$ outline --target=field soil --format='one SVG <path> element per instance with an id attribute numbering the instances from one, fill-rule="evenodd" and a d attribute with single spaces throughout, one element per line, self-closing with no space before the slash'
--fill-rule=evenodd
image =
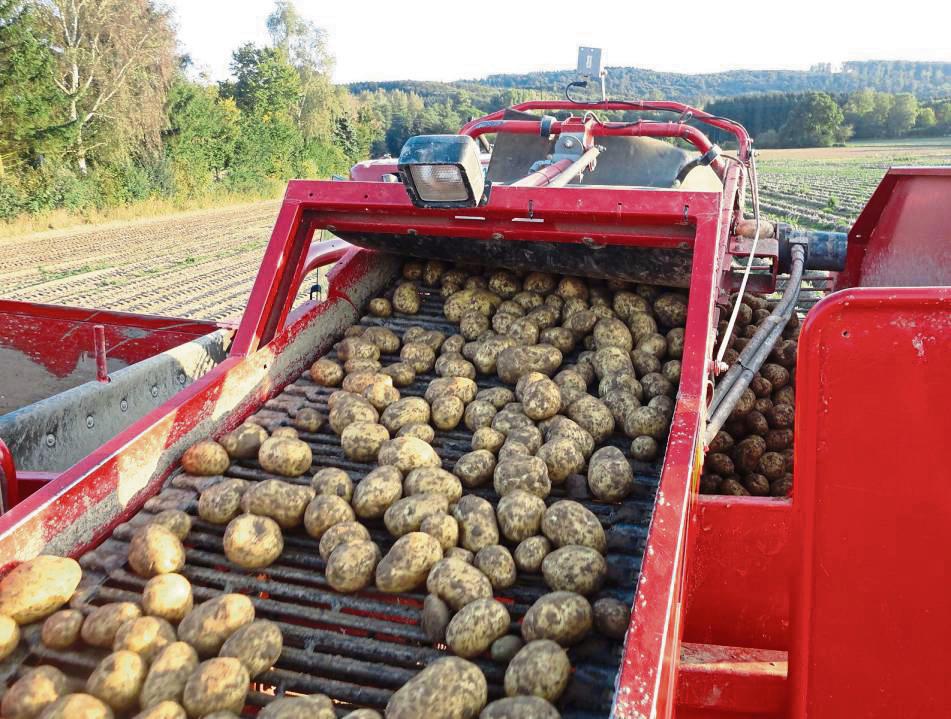
<path id="1" fill-rule="evenodd" d="M 0 296 L 10 299 L 202 319 L 236 319 L 242 314 L 280 205 L 279 201 L 264 201 L 251 204 L 177 214 L 160 218 L 45 232 L 0 240 Z M 312 283 L 305 281 L 304 295 Z"/>

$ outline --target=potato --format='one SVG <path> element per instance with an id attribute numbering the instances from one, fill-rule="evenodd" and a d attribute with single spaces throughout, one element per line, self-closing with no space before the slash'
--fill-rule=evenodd
<path id="1" fill-rule="evenodd" d="M 403 498 L 396 501 L 385 510 L 383 517 L 386 528 L 394 537 L 400 537 L 409 533 L 419 531 L 423 521 L 429 515 L 448 512 L 449 502 L 445 495 L 422 493 Z"/>
<path id="2" fill-rule="evenodd" d="M 387 719 L 471 719 L 475 719 L 487 702 L 487 683 L 482 671 L 474 664 L 458 657 L 444 657 L 433 662 L 411 679 L 392 695 L 386 707 L 385 715 Z"/>
<path id="3" fill-rule="evenodd" d="M 491 291 L 503 298 L 511 298 L 520 290 L 520 284 L 518 279 L 511 271 L 505 270 L 499 270 L 490 275 L 488 281 L 488 286 Z"/>
<path id="4" fill-rule="evenodd" d="M 318 432 L 325 423 L 326 419 L 318 410 L 312 407 L 303 407 L 298 410 L 293 419 L 293 424 L 295 428 L 302 432 L 314 433 Z"/>
<path id="5" fill-rule="evenodd" d="M 529 427 L 534 428 L 534 423 L 522 412 L 518 409 L 515 409 L 511 403 L 508 407 L 497 413 L 492 422 L 492 428 L 502 432 L 507 435 L 516 428 Z"/>
<path id="6" fill-rule="evenodd" d="M 188 679 L 184 688 L 182 703 L 190 717 L 203 717 L 213 712 L 225 710 L 240 714 L 244 707 L 249 687 L 250 678 L 247 670 L 239 659 L 232 657 L 217 657 L 201 663 Z"/>
<path id="7" fill-rule="evenodd" d="M 498 357 L 505 351 L 516 346 L 514 338 L 505 335 L 490 337 L 478 342 L 472 355 L 467 357 L 474 365 L 479 373 L 487 375 L 496 373 Z"/>
<path id="8" fill-rule="evenodd" d="M 633 338 L 631 332 L 622 320 L 614 318 L 599 319 L 593 330 L 593 334 L 595 345 L 599 350 L 610 346 L 618 347 L 629 353 L 633 348 Z"/>
<path id="9" fill-rule="evenodd" d="M 519 542 L 539 533 L 543 514 L 547 510 L 544 500 L 536 495 L 521 489 L 517 489 L 508 493 L 499 500 L 497 508 L 497 519 L 502 535 L 512 542 Z"/>
<path id="10" fill-rule="evenodd" d="M 94 696 L 84 693 L 74 693 L 64 695 L 48 706 L 40 713 L 38 719 L 74 719 L 78 717 L 85 719 L 113 719 L 113 713 L 109 706 Z"/>
<path id="11" fill-rule="evenodd" d="M 443 558 L 434 564 L 426 581 L 427 591 L 445 601 L 448 606 L 457 611 L 478 599 L 492 597 L 492 586 L 485 574 L 474 566 L 459 559 Z"/>
<path id="12" fill-rule="evenodd" d="M 493 661 L 500 664 L 508 664 L 512 659 L 524 645 L 524 641 L 519 636 L 513 635 L 506 635 L 496 640 L 490 647 L 490 653 Z"/>
<path id="13" fill-rule="evenodd" d="M 155 705 L 136 714 L 133 719 L 187 719 L 187 714 L 181 705 L 173 701 L 167 700 Z"/>
<path id="14" fill-rule="evenodd" d="M 399 336 L 391 330 L 385 327 L 374 326 L 366 329 L 361 338 L 377 346 L 381 354 L 394 354 L 399 350 L 401 342 Z"/>
<path id="15" fill-rule="evenodd" d="M 424 266 L 423 262 L 418 260 L 408 260 L 404 262 L 402 269 L 402 277 L 407 280 L 419 280 L 423 277 Z"/>
<path id="16" fill-rule="evenodd" d="M 6 719 L 32 719 L 40 714 L 43 710 L 69 691 L 70 681 L 57 667 L 42 665 L 35 668 L 29 669 L 14 683 L 6 691 L 0 701 L 0 713 Z"/>
<path id="17" fill-rule="evenodd" d="M 525 276 L 523 283 L 524 290 L 538 293 L 544 295 L 551 293 L 556 288 L 556 279 L 552 274 L 541 272 L 531 272 Z"/>
<path id="18" fill-rule="evenodd" d="M 198 666 L 198 656 L 194 648 L 185 642 L 179 641 L 167 645 L 157 656 L 149 668 L 140 692 L 140 706 L 144 709 L 157 705 L 164 701 L 181 702 L 182 695 L 187 679 Z"/>
<path id="19" fill-rule="evenodd" d="M 486 450 L 492 453 L 497 453 L 505 441 L 505 435 L 501 432 L 490 427 L 482 427 L 474 432 L 471 444 L 473 451 Z"/>
<path id="20" fill-rule="evenodd" d="M 384 409 L 379 421 L 391 434 L 395 434 L 403 427 L 412 424 L 428 424 L 431 411 L 427 401 L 419 397 L 405 397 L 391 404 Z"/>
<path id="21" fill-rule="evenodd" d="M 448 605 L 435 594 L 428 594 L 424 601 L 420 622 L 420 626 L 429 641 L 436 643 L 445 643 L 445 631 L 450 619 L 451 615 Z"/>
<path id="22" fill-rule="evenodd" d="M 499 531 L 493 506 L 486 500 L 474 495 L 466 495 L 459 500 L 453 509 L 452 514 L 459 524 L 459 540 L 462 547 L 473 552 L 477 552 L 484 547 L 499 543 Z"/>
<path id="23" fill-rule="evenodd" d="M 217 596 L 197 606 L 184 617 L 178 628 L 179 639 L 192 645 L 200 656 L 209 656 L 217 653 L 226 639 L 237 630 L 253 621 L 255 617 L 254 606 L 246 595 L 230 593 Z"/>
<path id="24" fill-rule="evenodd" d="M 230 461 L 228 454 L 223 446 L 212 440 L 203 440 L 189 447 L 184 453 L 181 459 L 182 468 L 188 473 L 193 475 L 206 476 L 220 475 L 228 468 Z"/>
<path id="25" fill-rule="evenodd" d="M 627 415 L 623 425 L 624 433 L 629 437 L 647 436 L 659 441 L 663 440 L 669 429 L 669 419 L 664 412 L 654 407 L 642 406 Z"/>
<path id="26" fill-rule="evenodd" d="M 660 324 L 666 327 L 682 327 L 686 325 L 687 307 L 687 299 L 685 295 L 671 292 L 662 294 L 654 301 L 653 308 L 655 314 Z"/>
<path id="27" fill-rule="evenodd" d="M 339 360 L 346 362 L 352 359 L 366 359 L 379 360 L 380 354 L 380 348 L 367 338 L 361 336 L 359 337 L 349 337 L 344 339 L 336 345 L 337 355 Z"/>
<path id="28" fill-rule="evenodd" d="M 165 510 L 155 515 L 151 521 L 156 524 L 163 526 L 174 534 L 179 540 L 184 540 L 191 528 L 192 519 L 186 512 L 179 510 Z"/>
<path id="29" fill-rule="evenodd" d="M 589 297 L 589 291 L 587 285 L 583 279 L 575 277 L 570 277 L 566 276 L 560 280 L 555 291 L 556 294 L 566 300 L 573 298 L 585 300 Z"/>
<path id="30" fill-rule="evenodd" d="M 568 417 L 590 434 L 596 443 L 602 443 L 614 430 L 614 418 L 608 407 L 602 402 L 589 395 L 584 395 L 570 405 L 567 413 Z"/>
<path id="31" fill-rule="evenodd" d="M 354 514 L 358 517 L 366 519 L 380 518 L 388 508 L 402 496 L 402 476 L 396 468 L 391 466 L 377 467 L 366 475 L 362 481 L 358 483 L 353 493 L 352 506 Z"/>
<path id="32" fill-rule="evenodd" d="M 444 552 L 445 552 L 457 545 L 459 532 L 457 521 L 452 516 L 440 513 L 427 516 L 420 525 L 420 531 L 430 535 L 437 539 Z"/>
<path id="33" fill-rule="evenodd" d="M 468 361 L 459 353 L 444 353 L 435 361 L 435 373 L 441 377 L 461 377 L 472 379 L 476 378 L 476 370 L 473 364 Z"/>
<path id="34" fill-rule="evenodd" d="M 245 667 L 252 679 L 274 665 L 279 659 L 283 645 L 283 637 L 279 628 L 275 623 L 268 620 L 257 620 L 238 630 L 227 639 L 220 649 L 219 656 L 224 657 L 233 657 L 239 659 Z"/>
<path id="35" fill-rule="evenodd" d="M 73 559 L 62 557 L 41 555 L 19 564 L 0 580 L 0 614 L 8 616 L 19 625 L 31 623 L 46 618 L 66 603 L 76 589 L 82 576 L 80 565 Z"/>
<path id="36" fill-rule="evenodd" d="M 537 421 L 547 419 L 555 415 L 561 407 L 562 399 L 560 391 L 557 385 L 549 379 L 544 378 L 533 383 L 525 390 L 522 401 L 525 414 L 531 419 Z"/>
<path id="37" fill-rule="evenodd" d="M 137 604 L 129 602 L 118 602 L 105 604 L 95 608 L 87 615 L 83 623 L 80 634 L 84 642 L 91 646 L 106 648 L 111 648 L 120 627 L 127 622 L 141 617 L 141 611 Z"/>
<path id="38" fill-rule="evenodd" d="M 536 696 L 515 696 L 496 700 L 489 704 L 479 715 L 479 719 L 560 719 L 560 712 L 546 700 Z"/>
<path id="39" fill-rule="evenodd" d="M 342 389 L 347 392 L 360 396 L 369 401 L 363 394 L 366 389 L 378 384 L 392 388 L 392 379 L 387 375 L 377 372 L 376 368 L 358 369 L 354 368 L 350 369 L 348 365 L 348 373 L 342 384 Z"/>
<path id="40" fill-rule="evenodd" d="M 594 497 L 600 500 L 610 502 L 619 502 L 628 496 L 634 488 L 634 476 L 632 468 L 621 450 L 613 446 L 606 446 L 596 451 L 590 459 L 587 476 L 589 489 Z"/>
<path id="41" fill-rule="evenodd" d="M 41 632 L 41 640 L 44 645 L 53 649 L 66 649 L 74 645 L 79 638 L 84 619 L 84 615 L 79 610 L 71 609 L 63 609 L 52 614 L 44 621 Z"/>
<path id="42" fill-rule="evenodd" d="M 494 472 L 494 488 L 499 495 L 503 496 L 517 489 L 522 489 L 543 498 L 547 497 L 551 490 L 551 484 L 545 462 L 537 457 L 511 457 L 499 461 Z"/>
<path id="43" fill-rule="evenodd" d="M 532 456 L 528 447 L 519 441 L 507 440 L 500 449 L 498 455 L 500 461 L 512 458 L 526 458 Z"/>
<path id="44" fill-rule="evenodd" d="M 521 376 L 530 372 L 537 371 L 549 376 L 561 365 L 563 357 L 561 351 L 550 345 L 532 345 L 528 346 L 510 347 L 498 353 L 496 363 L 496 370 L 500 379 L 509 384 L 514 384 Z"/>
<path id="45" fill-rule="evenodd" d="M 261 426 L 245 422 L 234 430 L 221 437 L 219 441 L 231 458 L 242 459 L 252 459 L 256 457 L 261 444 L 268 436 L 267 431 Z"/>
<path id="46" fill-rule="evenodd" d="M 658 456 L 659 450 L 657 441 L 651 437 L 645 436 L 638 436 L 632 441 L 630 449 L 631 455 L 634 460 L 645 462 L 651 462 Z"/>
<path id="47" fill-rule="evenodd" d="M 86 692 L 99 699 L 116 711 L 125 711 L 137 706 L 138 699 L 147 671 L 146 661 L 138 653 L 127 650 L 119 650 L 105 657 L 91 674 L 86 683 Z"/>
<path id="48" fill-rule="evenodd" d="M 628 605 L 614 598 L 603 598 L 596 601 L 592 604 L 594 624 L 597 630 L 606 637 L 617 640 L 623 639 L 629 626 L 631 610 Z"/>
<path id="49" fill-rule="evenodd" d="M 355 521 L 348 521 L 336 524 L 327 530 L 320 539 L 318 550 L 322 559 L 326 562 L 336 547 L 344 543 L 354 541 L 370 541 L 370 535 L 365 526 Z"/>
<path id="50" fill-rule="evenodd" d="M 520 695 L 535 696 L 555 703 L 562 694 L 567 686 L 571 673 L 571 665 L 567 654 L 564 649 L 555 642 L 548 639 L 540 639 L 533 641 L 529 641 L 513 658 L 506 669 L 504 681 L 505 693 L 511 697 Z"/>
<path id="51" fill-rule="evenodd" d="M 246 490 L 241 499 L 241 508 L 244 512 L 271 518 L 282 528 L 287 529 L 301 525 L 305 508 L 315 495 L 314 489 L 278 480 L 266 480 L 254 483 Z"/>
<path id="52" fill-rule="evenodd" d="M 380 424 L 360 421 L 349 424 L 343 431 L 341 435 L 341 445 L 345 455 L 348 459 L 358 462 L 370 462 L 376 459 L 383 444 L 391 438 L 387 428 Z"/>
<path id="53" fill-rule="evenodd" d="M 393 545 L 390 550 L 377 566 L 375 572 L 376 588 L 383 592 L 394 593 L 404 592 L 413 590 L 425 582 L 430 570 L 442 557 L 442 550 L 437 540 L 428 534 L 414 531 L 401 536 Z"/>
<path id="54" fill-rule="evenodd" d="M 459 478 L 465 487 L 470 488 L 482 486 L 492 479 L 496 464 L 496 459 L 492 452 L 486 449 L 480 449 L 462 455 L 456 463 L 453 470 L 454 474 Z"/>
<path id="55" fill-rule="evenodd" d="M 544 595 L 535 602 L 525 614 L 521 627 L 522 635 L 527 643 L 539 639 L 550 639 L 563 646 L 575 644 L 582 640 L 591 628 L 593 619 L 591 606 L 587 600 L 581 595 L 565 591 L 557 591 Z"/>
<path id="56" fill-rule="evenodd" d="M 378 317 L 391 317 L 393 309 L 392 304 L 387 298 L 379 297 L 370 300 L 368 304 L 368 309 L 371 315 Z"/>
<path id="57" fill-rule="evenodd" d="M 335 494 L 319 494 L 308 505 L 304 514 L 304 523 L 307 533 L 316 539 L 321 539 L 326 531 L 339 523 L 351 521 L 355 518 L 354 512 L 345 499 Z"/>
<path id="58" fill-rule="evenodd" d="M 344 371 L 342 366 L 337 362 L 328 358 L 320 358 L 311 365 L 309 372 L 311 378 L 317 385 L 329 387 L 339 387 L 344 377 Z"/>
<path id="59" fill-rule="evenodd" d="M 416 468 L 425 467 L 441 467 L 441 461 L 434 449 L 428 444 L 414 437 L 408 437 L 404 436 L 393 439 L 384 443 L 379 451 L 377 460 L 380 465 L 392 465 L 405 474 Z"/>
<path id="60" fill-rule="evenodd" d="M 446 631 L 446 643 L 456 655 L 466 658 L 474 657 L 486 651 L 494 641 L 505 634 L 508 630 L 510 622 L 509 614 L 504 604 L 492 598 L 481 598 L 465 605 L 450 621 Z"/>
<path id="61" fill-rule="evenodd" d="M 263 442 L 258 453 L 258 460 L 265 471 L 291 477 L 299 476 L 305 473 L 310 468 L 312 461 L 312 452 L 310 446 L 304 442 L 293 438 L 273 436 Z"/>
<path id="62" fill-rule="evenodd" d="M 226 524 L 240 512 L 241 499 L 245 485 L 243 481 L 234 479 L 226 479 L 201 492 L 198 504 L 198 514 L 203 520 L 215 524 Z"/>
<path id="63" fill-rule="evenodd" d="M 271 701 L 257 714 L 258 719 L 336 719 L 333 701 L 323 693 L 307 696 L 280 697 Z"/>
<path id="64" fill-rule="evenodd" d="M 434 368 L 436 355 L 432 347 L 421 342 L 411 342 L 404 345 L 400 353 L 400 359 L 410 365 L 416 374 L 420 374 L 429 372 Z"/>
<path id="65" fill-rule="evenodd" d="M 124 623 L 117 631 L 112 647 L 114 653 L 123 650 L 133 651 L 138 654 L 148 663 L 154 660 L 157 655 L 169 644 L 176 641 L 175 630 L 169 622 L 160 618 L 149 616 L 144 616 Z"/>
<path id="66" fill-rule="evenodd" d="M 466 406 L 464 414 L 464 424 L 469 430 L 474 432 L 483 427 L 489 427 L 497 412 L 496 408 L 490 403 L 484 400 L 474 400 Z"/>
<path id="67" fill-rule="evenodd" d="M 574 442 L 564 437 L 555 437 L 540 447 L 536 454 L 537 458 L 543 461 L 547 469 L 549 479 L 553 485 L 561 485 L 570 475 L 579 473 L 583 470 L 585 462 L 583 455 Z"/>
<path id="68" fill-rule="evenodd" d="M 470 311 L 461 316 L 459 320 L 459 326 L 461 334 L 468 340 L 474 340 L 487 331 L 490 327 L 490 320 L 488 316 L 480 312 L 474 311 Z"/>
<path id="69" fill-rule="evenodd" d="M 542 572 L 549 587 L 554 591 L 562 590 L 588 596 L 600 589 L 606 577 L 607 565 L 602 555 L 590 547 L 575 545 L 566 545 L 547 554 L 542 563 Z"/>
<path id="70" fill-rule="evenodd" d="M 462 419 L 465 409 L 464 403 L 456 397 L 452 396 L 442 396 L 432 402 L 432 420 L 435 427 L 440 430 L 445 431 L 451 431 L 457 427 Z"/>
<path id="71" fill-rule="evenodd" d="M 230 522 L 225 531 L 223 539 L 224 553 L 233 564 L 246 569 L 260 569 L 271 565 L 280 556 L 284 546 L 280 525 L 269 517 L 252 514 L 243 514 Z"/>
<path id="72" fill-rule="evenodd" d="M 758 467 L 760 459 L 766 451 L 766 441 L 761 437 L 756 435 L 747 437 L 738 443 L 734 449 L 733 454 L 733 460 L 737 469 L 741 472 L 745 473 L 754 472 Z"/>
<path id="73" fill-rule="evenodd" d="M 510 587 L 515 583 L 517 577 L 516 568 L 513 557 L 507 548 L 501 545 L 490 545 L 479 550 L 475 555 L 474 564 L 489 580 L 493 589 L 500 590 Z"/>
<path id="74" fill-rule="evenodd" d="M 549 506 L 543 516 L 541 527 L 544 534 L 557 548 L 572 544 L 576 544 L 589 547 L 603 554 L 606 546 L 606 540 L 603 528 L 595 515 L 580 503 L 569 500 L 561 500 Z"/>
<path id="75" fill-rule="evenodd" d="M 412 365 L 406 362 L 397 362 L 386 367 L 381 370 L 382 374 L 389 376 L 396 387 L 403 387 L 411 385 L 415 380 L 416 373 Z"/>
<path id="76" fill-rule="evenodd" d="M 4 615 L 0 615 L 0 662 L 12 654 L 19 644 L 20 638 L 20 629 L 16 622 L 11 618 Z"/>
<path id="77" fill-rule="evenodd" d="M 556 415 L 546 429 L 544 437 L 547 443 L 562 438 L 570 440 L 579 450 L 585 459 L 589 458 L 595 449 L 595 441 L 590 433 L 576 422 L 561 415 Z"/>
<path id="78" fill-rule="evenodd" d="M 140 576 L 149 578 L 159 574 L 178 572 L 185 564 L 185 553 L 181 542 L 177 536 L 163 526 L 156 524 L 150 524 L 135 531 L 129 545 L 128 560 L 130 567 Z"/>
<path id="79" fill-rule="evenodd" d="M 431 404 L 440 398 L 449 396 L 457 398 L 464 404 L 471 402 L 475 399 L 478 388 L 474 381 L 465 377 L 440 377 L 431 381 L 425 393 L 425 400 Z"/>
<path id="80" fill-rule="evenodd" d="M 518 570 L 529 573 L 537 573 L 541 571 L 541 567 L 544 559 L 551 550 L 551 542 L 544 536 L 538 535 L 527 538 L 519 543 L 514 552 L 513 557 Z"/>

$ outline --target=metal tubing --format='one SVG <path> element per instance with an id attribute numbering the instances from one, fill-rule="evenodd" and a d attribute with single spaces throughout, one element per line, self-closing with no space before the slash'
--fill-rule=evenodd
<path id="1" fill-rule="evenodd" d="M 577 177 L 584 169 L 592 164 L 600 154 L 601 150 L 597 145 L 590 148 L 579 158 L 572 163 L 569 167 L 556 177 L 549 183 L 549 187 L 563 187 Z"/>
<path id="2" fill-rule="evenodd" d="M 755 374 L 765 362 L 780 336 L 795 306 L 801 287 L 801 282 L 805 260 L 805 248 L 801 245 L 793 245 L 792 250 L 792 267 L 782 300 L 757 331 L 737 360 L 717 387 L 709 409 L 709 418 L 705 436 L 705 445 L 709 444 L 732 412 L 744 390 L 749 386 Z"/>
<path id="3" fill-rule="evenodd" d="M 0 484 L 0 514 L 4 513 L 18 501 L 17 479 L 15 463 L 12 453 L 2 439 L 0 439 L 0 468 L 3 472 L 3 480 Z"/>
<path id="4" fill-rule="evenodd" d="M 93 326 L 95 355 L 96 361 L 96 378 L 99 383 L 107 383 L 111 380 L 108 375 L 104 328 L 101 323 Z"/>
<path id="5" fill-rule="evenodd" d="M 575 178 L 584 168 L 592 163 L 600 155 L 600 147 L 591 147 L 577 159 L 573 161 L 567 159 L 558 161 L 511 184 L 510 186 L 555 187 L 563 187 Z"/>

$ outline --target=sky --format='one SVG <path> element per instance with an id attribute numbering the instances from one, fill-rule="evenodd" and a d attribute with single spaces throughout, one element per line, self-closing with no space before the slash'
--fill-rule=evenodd
<path id="1" fill-rule="evenodd" d="M 814 63 L 873 59 L 951 61 L 951 42 L 948 38 L 951 5 L 938 1 L 907 0 L 898 6 L 848 0 L 760 1 L 651 3 L 641 0 L 582 2 L 508 0 L 502 3 L 455 3 L 444 0 L 296 0 L 298 12 L 328 31 L 330 47 L 336 59 L 334 81 L 338 83 L 411 79 L 443 81 L 480 78 L 492 73 L 516 73 L 574 68 L 578 45 L 602 47 L 604 65 L 644 67 L 657 70 L 696 73 L 735 69 L 806 69 Z M 212 80 L 227 79 L 231 51 L 246 42 L 267 43 L 265 20 L 273 6 L 272 0 L 166 0 L 175 11 L 181 47 Z M 585 22 L 585 9 L 604 8 Z"/>

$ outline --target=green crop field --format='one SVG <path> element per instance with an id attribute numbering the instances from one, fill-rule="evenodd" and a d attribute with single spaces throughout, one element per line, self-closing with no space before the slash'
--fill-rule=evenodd
<path id="1" fill-rule="evenodd" d="M 951 137 L 857 143 L 845 147 L 760 151 L 757 164 L 762 212 L 766 218 L 816 229 L 829 229 L 849 225 L 854 221 L 889 167 L 915 165 L 951 165 Z"/>

